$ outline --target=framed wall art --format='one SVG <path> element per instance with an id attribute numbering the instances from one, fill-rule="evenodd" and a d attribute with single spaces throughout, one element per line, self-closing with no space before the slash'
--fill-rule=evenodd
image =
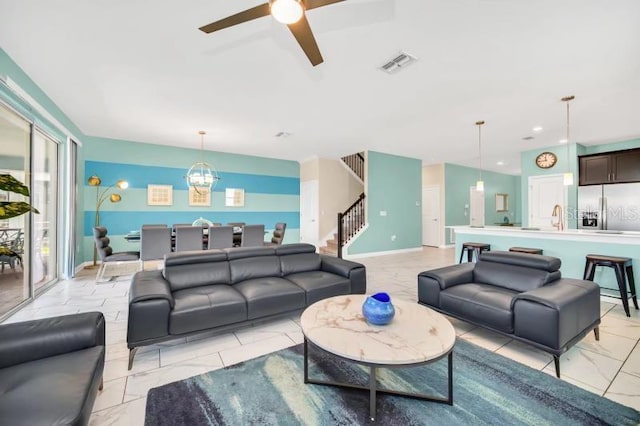
<path id="1" fill-rule="evenodd" d="M 173 204 L 173 185 L 155 185 L 149 184 L 147 190 L 147 204 L 151 206 L 169 206 Z"/>

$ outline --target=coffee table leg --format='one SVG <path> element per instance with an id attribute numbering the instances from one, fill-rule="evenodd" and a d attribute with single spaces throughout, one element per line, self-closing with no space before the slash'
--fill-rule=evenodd
<path id="1" fill-rule="evenodd" d="M 453 405 L 453 364 L 452 366 L 453 360 L 453 352 L 451 351 L 448 355 L 448 399 L 447 403 L 450 405 Z"/>
<path id="2" fill-rule="evenodd" d="M 375 423 L 376 413 L 376 367 L 371 366 L 370 369 L 370 378 L 369 382 L 370 398 L 370 420 Z"/>
<path id="3" fill-rule="evenodd" d="M 304 338 L 304 383 L 307 384 L 308 382 L 308 342 L 306 336 Z"/>

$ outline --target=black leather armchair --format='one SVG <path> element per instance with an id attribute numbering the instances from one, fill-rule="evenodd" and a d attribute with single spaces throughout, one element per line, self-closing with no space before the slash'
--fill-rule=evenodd
<path id="1" fill-rule="evenodd" d="M 423 272 L 418 275 L 418 302 L 441 312 L 532 345 L 553 355 L 557 376 L 560 377 L 560 367 L 559 356 L 593 330 L 599 340 L 600 308 L 599 286 L 591 281 L 566 278 L 561 278 L 560 268 L 561 262 L 559 258 L 530 254 L 494 251 L 482 254 L 477 263 L 465 263 Z"/>
<path id="2" fill-rule="evenodd" d="M 102 387 L 102 379 L 105 357 L 105 322 L 102 313 L 91 312 L 3 325 L 0 326 L 0 425 L 87 425 L 98 391 Z"/>

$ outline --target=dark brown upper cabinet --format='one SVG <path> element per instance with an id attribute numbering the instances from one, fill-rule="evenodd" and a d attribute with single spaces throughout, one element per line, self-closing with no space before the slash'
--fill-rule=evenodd
<path id="1" fill-rule="evenodd" d="M 579 157 L 579 185 L 586 185 L 637 182 L 640 182 L 640 149 L 634 149 L 630 150 L 618 151 L 600 154 L 588 155 Z"/>

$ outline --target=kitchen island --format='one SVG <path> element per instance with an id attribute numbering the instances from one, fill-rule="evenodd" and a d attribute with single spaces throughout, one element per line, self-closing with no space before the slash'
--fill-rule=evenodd
<path id="1" fill-rule="evenodd" d="M 583 279 L 585 264 L 585 258 L 587 254 L 597 254 L 633 258 L 634 274 L 636 286 L 640 283 L 640 232 L 625 231 L 621 232 L 568 229 L 563 231 L 528 228 L 495 226 L 478 227 L 462 226 L 449 227 L 455 234 L 456 262 L 459 258 L 462 244 L 466 242 L 474 242 L 490 244 L 492 250 L 508 251 L 510 247 L 525 247 L 542 249 L 544 255 L 552 256 L 560 258 L 562 262 L 561 271 L 563 277 Z M 598 267 L 594 280 L 603 289 L 602 294 L 620 296 L 613 268 Z"/>

